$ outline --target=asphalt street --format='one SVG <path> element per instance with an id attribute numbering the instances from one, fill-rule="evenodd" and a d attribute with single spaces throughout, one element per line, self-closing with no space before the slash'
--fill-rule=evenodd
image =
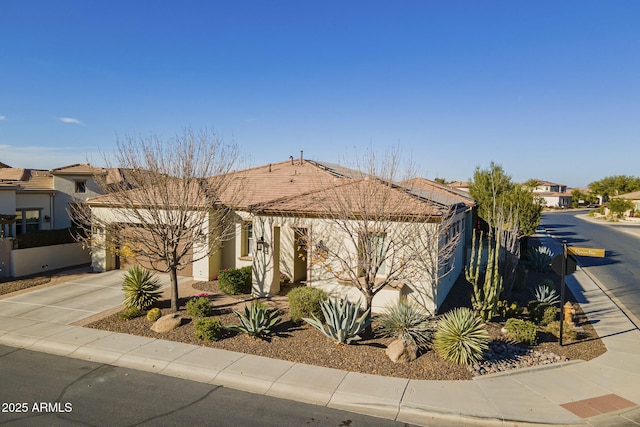
<path id="1" fill-rule="evenodd" d="M 223 387 L 161 375 L 0 345 L 0 368 L 2 383 L 0 390 L 0 425 L 23 426 L 199 426 L 209 425 L 222 426 L 391 426 L 400 427 L 408 424 L 307 404 L 239 391 Z"/>
<path id="2" fill-rule="evenodd" d="M 580 247 L 605 248 L 605 258 L 579 257 L 580 262 L 585 271 L 612 297 L 636 325 L 640 327 L 640 226 L 628 226 L 602 221 L 591 221 L 580 218 L 586 211 L 569 211 L 543 213 L 541 224 L 549 233 L 560 241 L 565 241 L 568 245 Z"/>

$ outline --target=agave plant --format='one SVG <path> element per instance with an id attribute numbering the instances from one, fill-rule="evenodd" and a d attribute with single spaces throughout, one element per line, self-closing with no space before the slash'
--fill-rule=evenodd
<path id="1" fill-rule="evenodd" d="M 488 348 L 489 336 L 480 317 L 479 317 L 471 310 L 467 308 L 456 308 L 443 316 L 440 320 L 434 338 L 434 347 L 441 357 L 459 364 L 472 364 L 482 359 L 484 353 Z"/>
<path id="2" fill-rule="evenodd" d="M 534 296 L 537 301 L 554 305 L 560 302 L 560 300 L 556 290 L 547 285 L 543 283 L 543 284 L 538 285 L 534 293 Z"/>
<path id="3" fill-rule="evenodd" d="M 322 332 L 326 336 L 333 339 L 338 343 L 347 344 L 361 339 L 360 333 L 371 324 L 370 312 L 370 308 L 360 314 L 360 303 L 353 303 L 346 299 L 340 299 L 330 298 L 321 302 L 321 308 L 326 324 L 326 329 L 321 321 L 313 313 L 311 318 L 303 318 L 303 320 Z"/>
<path id="4" fill-rule="evenodd" d="M 161 294 L 159 290 L 160 284 L 158 277 L 147 269 L 136 264 L 129 267 L 125 274 L 122 289 L 125 293 L 124 302 L 125 306 L 129 308 L 134 307 L 143 310 L 150 306 L 160 298 Z"/>
<path id="5" fill-rule="evenodd" d="M 414 345 L 419 349 L 427 348 L 431 340 L 433 332 L 433 328 L 430 321 L 430 314 L 423 308 L 415 303 L 400 300 L 397 304 L 386 307 L 386 311 L 381 317 L 380 325 L 379 329 L 382 336 L 401 339 Z"/>
<path id="6" fill-rule="evenodd" d="M 271 334 L 271 329 L 279 322 L 280 318 L 277 310 L 271 310 L 265 305 L 254 299 L 249 306 L 245 306 L 244 310 L 244 314 L 234 310 L 234 313 L 240 321 L 240 325 L 232 325 L 227 327 L 227 329 L 246 334 L 255 338 L 264 338 Z"/>
<path id="7" fill-rule="evenodd" d="M 545 271 L 549 266 L 553 257 L 553 253 L 548 247 L 544 246 L 540 246 L 538 247 L 529 249 L 528 256 L 531 267 L 535 270 L 540 271 Z"/>

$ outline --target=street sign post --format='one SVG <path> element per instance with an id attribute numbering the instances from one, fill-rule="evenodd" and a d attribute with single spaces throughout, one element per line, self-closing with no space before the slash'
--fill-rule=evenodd
<path id="1" fill-rule="evenodd" d="M 559 345 L 563 345 L 564 306 L 565 302 L 565 276 L 570 275 L 576 271 L 577 263 L 573 256 L 567 256 L 570 254 L 576 256 L 603 257 L 605 256 L 605 249 L 599 248 L 588 248 L 567 246 L 566 241 L 563 241 L 563 253 L 553 258 L 551 264 L 552 268 L 561 278 L 561 299 L 560 316 L 559 339 Z"/>
<path id="2" fill-rule="evenodd" d="M 605 249 L 601 248 L 592 248 L 578 247 L 568 246 L 567 249 L 569 254 L 580 256 L 596 257 L 605 258 Z"/>

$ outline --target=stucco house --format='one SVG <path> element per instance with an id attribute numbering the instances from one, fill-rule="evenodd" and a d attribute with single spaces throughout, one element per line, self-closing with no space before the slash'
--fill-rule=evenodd
<path id="1" fill-rule="evenodd" d="M 629 200 L 634 206 L 633 210 L 628 210 L 630 211 L 625 212 L 624 217 L 627 219 L 638 220 L 636 217 L 640 211 L 640 191 L 635 191 L 637 192 L 628 193 L 620 195 L 614 196 L 611 198 L 619 198 Z M 608 213 L 608 208 L 606 208 L 606 209 Z"/>
<path id="2" fill-rule="evenodd" d="M 0 213 L 3 217 L 1 235 L 3 237 L 9 237 L 24 233 L 41 230 L 49 230 L 54 228 L 53 221 L 54 215 L 54 201 L 56 193 L 53 183 L 53 177 L 50 172 L 43 170 L 5 167 L 0 169 Z"/>
<path id="3" fill-rule="evenodd" d="M 102 194 L 100 189 L 95 179 L 96 175 L 104 174 L 115 180 L 119 179 L 117 173 L 101 168 L 94 167 L 88 164 L 74 164 L 50 170 L 45 170 L 22 168 L 14 168 L 7 166 L 0 168 L 0 215 L 7 219 L 3 223 L 3 236 L 9 237 L 33 231 L 62 229 L 72 226 L 68 211 L 69 205 Z M 15 216 L 15 222 L 9 223 L 10 216 Z"/>
<path id="4" fill-rule="evenodd" d="M 282 273 L 295 282 L 321 287 L 333 294 L 344 295 L 355 299 L 360 298 L 356 289 L 328 272 L 326 267 L 314 262 L 313 250 L 346 239 L 329 226 L 331 214 L 319 200 L 341 191 L 356 197 L 356 190 L 366 183 L 367 187 L 383 185 L 374 179 L 363 179 L 360 172 L 329 163 L 301 159 L 265 165 L 233 173 L 233 183 L 224 194 L 219 195 L 216 203 L 234 210 L 235 233 L 213 254 L 195 262 L 181 273 L 199 280 L 211 280 L 224 268 L 252 266 L 254 293 L 262 295 L 278 294 Z M 437 223 L 447 212 L 452 214 L 450 234 L 459 233 L 464 236 L 449 261 L 442 266 L 437 274 L 420 273 L 409 283 L 397 283 L 382 290 L 374 300 L 374 312 L 402 295 L 428 294 L 434 311 L 440 306 L 464 266 L 465 242 L 471 230 L 471 208 L 474 204 L 473 200 L 459 191 L 427 180 L 393 184 L 394 202 L 384 208 L 398 213 L 398 219 L 414 212 L 422 212 L 424 224 L 418 221 L 411 225 L 417 231 L 437 227 Z M 92 255 L 93 267 L 97 272 L 121 267 L 125 264 L 106 249 L 96 249 Z M 113 212 L 105 196 L 87 200 L 93 214 L 105 218 Z M 345 245 L 347 251 L 351 250 L 357 259 L 358 248 Z M 385 276 L 384 267 L 378 274 Z M 447 237 L 442 235 L 443 244 Z M 220 208 L 212 205 L 211 209 Z"/>
<path id="5" fill-rule="evenodd" d="M 567 186 L 564 184 L 560 184 L 547 181 L 538 181 L 538 185 L 533 190 L 534 195 L 545 204 L 544 205 L 548 207 L 553 207 L 566 208 L 571 206 L 572 198 L 571 193 L 567 192 Z"/>

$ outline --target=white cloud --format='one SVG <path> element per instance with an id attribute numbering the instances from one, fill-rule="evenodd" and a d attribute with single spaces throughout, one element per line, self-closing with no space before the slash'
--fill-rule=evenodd
<path id="1" fill-rule="evenodd" d="M 6 116 L 2 115 L 0 115 L 0 121 L 6 120 Z"/>
<path id="2" fill-rule="evenodd" d="M 82 123 L 81 121 L 75 118 L 64 117 L 60 117 L 59 120 L 64 123 L 74 124 L 81 125 Z"/>

